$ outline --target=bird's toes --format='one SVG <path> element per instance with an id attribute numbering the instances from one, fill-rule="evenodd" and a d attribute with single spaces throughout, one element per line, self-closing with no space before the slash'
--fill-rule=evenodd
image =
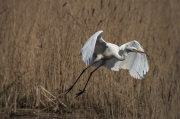
<path id="1" fill-rule="evenodd" d="M 84 93 L 85 90 L 81 90 L 79 89 L 80 92 L 76 94 L 76 97 L 80 96 L 83 92 Z"/>

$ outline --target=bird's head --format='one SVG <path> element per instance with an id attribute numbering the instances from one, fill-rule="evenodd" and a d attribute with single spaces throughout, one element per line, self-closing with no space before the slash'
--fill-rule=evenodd
<path id="1" fill-rule="evenodd" d="M 126 47 L 126 49 L 127 53 L 132 52 L 144 53 L 145 55 L 145 52 L 137 49 L 138 48 L 132 47 Z"/>

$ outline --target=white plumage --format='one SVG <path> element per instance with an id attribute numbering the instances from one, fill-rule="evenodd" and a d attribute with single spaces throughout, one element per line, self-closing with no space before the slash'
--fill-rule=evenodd
<path id="1" fill-rule="evenodd" d="M 104 66 L 111 70 L 115 71 L 119 71 L 119 69 L 125 69 L 129 70 L 130 75 L 135 78 L 138 79 L 139 79 L 143 78 L 146 73 L 148 72 L 149 68 L 146 55 L 142 47 L 138 42 L 134 40 L 120 46 L 120 47 L 114 44 L 107 42 L 102 39 L 102 33 L 103 31 L 102 30 L 95 33 L 95 34 L 90 37 L 83 47 L 80 52 L 80 56 L 82 56 L 82 59 L 85 64 L 87 67 L 84 69 L 76 80 L 74 84 L 68 88 L 66 94 L 71 90 L 85 71 L 91 66 L 95 66 L 98 68 L 96 68 L 91 72 L 85 85 L 83 90 L 80 90 L 80 92 L 76 94 L 76 97 L 84 93 L 86 87 L 89 81 L 91 76 L 99 67 Z"/>
<path id="2" fill-rule="evenodd" d="M 149 68 L 146 55 L 147 54 L 143 53 L 136 52 L 139 51 L 145 52 L 144 51 L 141 45 L 135 40 L 134 40 L 120 46 L 118 50 L 115 50 L 113 49 L 112 53 L 117 52 L 118 52 L 121 57 L 125 57 L 125 60 L 121 61 L 114 57 L 107 59 L 107 60 L 104 65 L 105 66 L 109 69 L 115 71 L 119 71 L 120 68 L 129 70 L 130 75 L 135 78 L 138 79 L 139 79 L 143 78 L 146 73 L 148 72 Z M 82 59 L 86 66 L 92 64 L 95 59 L 95 54 L 101 54 L 105 56 L 104 52 L 108 47 L 109 45 L 111 48 L 112 44 L 113 43 L 109 43 L 103 40 L 101 35 L 103 31 L 102 30 L 95 33 L 95 34 L 90 37 L 83 47 L 80 52 L 80 56 L 82 56 Z M 125 50 L 127 49 L 125 48 L 135 48 L 138 50 L 137 51 L 131 52 L 127 53 Z M 94 66 L 98 66 L 102 63 L 103 59 L 92 65 Z M 116 46 L 115 44 L 112 45 Z"/>

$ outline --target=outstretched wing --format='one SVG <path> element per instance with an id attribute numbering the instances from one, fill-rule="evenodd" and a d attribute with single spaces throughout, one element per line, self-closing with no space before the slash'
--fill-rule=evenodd
<path id="1" fill-rule="evenodd" d="M 149 68 L 148 62 L 147 59 L 146 54 L 133 52 L 130 52 L 124 61 L 119 61 L 114 58 L 110 60 L 106 63 L 106 67 L 109 69 L 116 71 L 119 71 L 120 68 L 129 70 L 130 75 L 135 78 L 138 79 L 139 79 L 143 78 L 146 73 L 148 72 Z M 134 40 L 134 41 L 129 42 L 120 46 L 120 52 L 122 53 L 126 47 L 134 47 L 138 49 L 139 50 L 144 51 L 142 47 L 138 42 Z"/>
<path id="2" fill-rule="evenodd" d="M 95 52 L 97 54 L 102 52 L 106 45 L 106 42 L 103 40 L 101 35 L 103 31 L 101 30 L 95 33 L 95 34 L 90 37 L 81 50 L 79 54 L 79 55 L 83 57 L 82 58 L 83 62 L 87 65 L 85 66 L 92 64 L 94 60 L 95 56 Z"/>

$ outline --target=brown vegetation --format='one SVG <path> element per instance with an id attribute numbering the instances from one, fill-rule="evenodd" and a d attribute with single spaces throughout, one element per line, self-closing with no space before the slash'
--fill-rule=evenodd
<path id="1" fill-rule="evenodd" d="M 17 108 L 39 108 L 43 109 L 43 105 L 36 107 L 37 102 L 36 88 L 41 86 L 50 92 L 60 100 L 66 104 L 71 111 L 68 113 L 61 111 L 60 115 L 70 115 L 75 118 L 83 117 L 98 118 L 140 118 L 144 119 L 151 118 L 163 119 L 167 118 L 176 119 L 180 118 L 180 72 L 180 48 L 180 0 L 162 0 L 164 1 L 150 0 L 125 1 L 121 0 L 99 0 L 95 1 L 89 0 L 68 0 L 70 1 L 56 0 L 1 0 L 0 9 L 0 108 L 11 108 L 15 112 Z M 137 80 L 132 78 L 126 70 L 122 70 L 118 72 L 113 72 L 103 67 L 94 73 L 84 94 L 77 98 L 75 96 L 79 89 L 82 89 L 87 79 L 89 72 L 92 71 L 93 67 L 88 70 L 81 78 L 74 89 L 70 93 L 65 96 L 64 92 L 75 80 L 81 71 L 85 66 L 78 55 L 81 48 L 89 37 L 98 30 L 104 30 L 103 38 L 107 41 L 120 45 L 127 42 L 135 39 L 142 45 L 149 56 L 149 60 L 150 70 L 143 80 Z"/>

